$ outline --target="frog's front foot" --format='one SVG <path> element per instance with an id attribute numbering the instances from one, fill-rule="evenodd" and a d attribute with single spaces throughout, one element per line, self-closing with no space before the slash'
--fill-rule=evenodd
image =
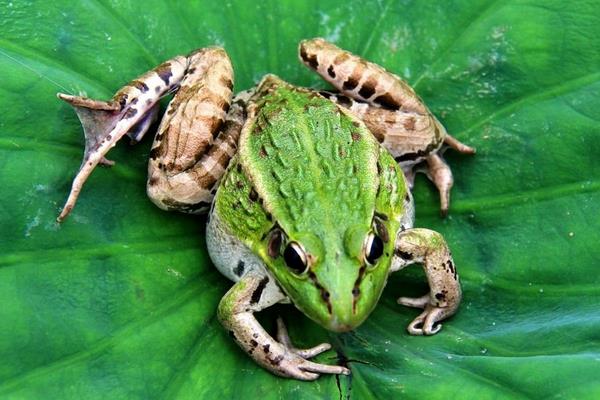
<path id="1" fill-rule="evenodd" d="M 329 343 L 322 343 L 314 347 L 306 349 L 299 349 L 293 346 L 282 318 L 277 318 L 277 340 L 284 350 L 282 354 L 275 356 L 275 360 L 281 358 L 279 365 L 282 371 L 280 375 L 305 380 L 313 380 L 319 377 L 319 374 L 324 373 L 349 375 L 351 371 L 343 366 L 320 364 L 308 360 L 332 348 Z"/>
<path id="2" fill-rule="evenodd" d="M 304 380 L 316 380 L 320 374 L 350 374 L 350 370 L 342 366 L 320 364 L 307 360 L 330 349 L 331 345 L 324 343 L 308 349 L 299 349 L 293 346 L 282 320 L 278 319 L 277 323 L 278 327 L 276 339 L 270 336 L 263 328 L 255 318 L 253 314 L 282 300 L 286 297 L 269 277 L 249 272 L 237 283 L 230 290 L 222 299 L 218 310 L 219 320 L 242 349 L 264 368 L 279 376 Z"/>
<path id="3" fill-rule="evenodd" d="M 407 328 L 408 332 L 412 335 L 433 335 L 439 332 L 443 325 L 437 322 L 442 320 L 455 313 L 458 304 L 454 307 L 441 307 L 431 304 L 429 294 L 428 294 L 418 298 L 399 297 L 397 301 L 399 304 L 410 307 L 424 309 L 424 311 L 411 322 Z"/>
<path id="4" fill-rule="evenodd" d="M 433 335 L 440 331 L 442 326 L 438 322 L 455 314 L 459 306 L 462 296 L 458 275 L 452 257 L 445 241 L 439 233 L 425 229 L 414 228 L 403 231 L 398 235 L 395 253 L 397 257 L 391 270 L 393 272 L 415 263 L 421 263 L 426 274 L 430 289 L 430 293 L 417 298 L 401 297 L 396 301 L 400 304 L 410 307 L 423 309 L 424 311 L 410 323 L 407 329 L 411 335 Z"/>

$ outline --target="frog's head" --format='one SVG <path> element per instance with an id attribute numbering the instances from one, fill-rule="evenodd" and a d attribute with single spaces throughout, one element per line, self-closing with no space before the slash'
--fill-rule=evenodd
<path id="1" fill-rule="evenodd" d="M 394 225 L 382 215 L 375 215 L 371 224 L 352 224 L 345 226 L 343 235 L 339 236 L 335 234 L 323 235 L 323 231 L 285 233 L 279 225 L 273 229 L 264 242 L 269 268 L 294 305 L 312 319 L 329 330 L 341 332 L 353 329 L 362 323 L 374 308 L 385 285 L 391 263 L 395 235 L 391 234 Z M 345 225 L 343 221 L 337 221 L 341 225 Z"/>

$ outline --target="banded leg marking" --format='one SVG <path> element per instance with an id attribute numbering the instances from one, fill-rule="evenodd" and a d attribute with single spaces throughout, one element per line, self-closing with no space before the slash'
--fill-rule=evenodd
<path id="1" fill-rule="evenodd" d="M 160 156 L 161 144 L 155 141 L 157 152 L 151 154 L 148 171 L 147 192 L 149 197 L 158 207 L 168 210 L 174 210 L 191 213 L 200 213 L 208 210 L 216 191 L 216 186 L 226 169 L 231 159 L 236 153 L 239 136 L 246 117 L 245 102 L 239 95 L 233 101 L 220 131 L 215 139 L 208 146 L 197 162 L 186 169 L 173 174 L 167 167 L 165 159 Z"/>
<path id="2" fill-rule="evenodd" d="M 353 98 L 361 100 L 380 107 L 394 111 L 399 110 L 424 114 L 429 112 L 420 99 L 409 85 L 399 77 L 387 71 L 379 65 L 369 62 L 320 38 L 302 41 L 299 46 L 299 53 L 300 59 L 304 64 L 313 69 L 326 80 L 343 93 Z"/>

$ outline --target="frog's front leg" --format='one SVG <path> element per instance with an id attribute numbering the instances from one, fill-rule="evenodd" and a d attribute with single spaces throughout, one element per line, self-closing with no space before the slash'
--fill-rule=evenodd
<path id="1" fill-rule="evenodd" d="M 408 333 L 415 335 L 433 335 L 441 330 L 441 325 L 436 323 L 454 314 L 459 306 L 462 295 L 457 272 L 450 252 L 444 239 L 439 233 L 426 229 L 413 228 L 403 231 L 398 234 L 395 246 L 395 255 L 392 265 L 391 272 L 397 271 L 413 263 L 421 263 L 425 271 L 430 289 L 430 293 L 418 298 L 412 298 L 402 297 L 398 299 L 398 304 L 424 309 L 422 313 L 409 324 Z"/>
<path id="2" fill-rule="evenodd" d="M 278 320 L 278 341 L 269 335 L 259 323 L 253 314 L 285 299 L 286 297 L 276 284 L 267 276 L 253 271 L 248 273 L 230 289 L 220 302 L 218 309 L 218 317 L 221 322 L 242 349 L 247 353 L 259 364 L 276 375 L 303 380 L 315 380 L 321 373 L 338 374 L 350 374 L 347 368 L 340 366 L 320 364 L 307 360 L 329 349 L 331 345 L 323 343 L 311 349 L 297 349 L 292 346 L 282 321 Z"/>
<path id="3" fill-rule="evenodd" d="M 150 170 L 160 169 L 171 177 L 181 172 L 189 172 L 198 161 L 207 166 L 204 176 L 196 167 L 196 178 L 187 180 L 196 186 L 196 192 L 202 192 L 209 181 L 222 170 L 221 165 L 227 162 L 237 139 L 235 122 L 239 122 L 238 112 L 227 113 L 230 105 L 233 82 L 231 64 L 224 50 L 219 48 L 205 48 L 191 53 L 188 57 L 177 56 L 132 81 L 119 90 L 110 101 L 100 101 L 78 96 L 59 94 L 57 96 L 73 106 L 84 128 L 85 140 L 85 150 L 82 164 L 73 182 L 71 191 L 58 220 L 64 219 L 72 209 L 85 182 L 97 164 L 110 164 L 105 158 L 106 153 L 126 134 L 134 141 L 140 140 L 156 117 L 160 98 L 177 90 L 156 137 L 151 156 L 155 160 L 161 156 L 167 159 L 166 163 L 150 164 Z M 164 186 L 156 175 L 149 179 L 148 186 L 151 197 L 155 188 L 163 189 L 171 183 Z M 187 207 L 194 207 L 188 203 L 195 200 L 188 190 L 182 203 Z M 222 129 L 227 114 L 231 122 Z M 173 208 L 183 208 L 175 198 Z M 164 208 L 169 208 L 168 204 L 161 202 L 162 198 L 157 201 Z M 207 196 L 207 203 L 213 195 L 209 192 Z"/>
<path id="4" fill-rule="evenodd" d="M 442 146 L 449 147 L 466 154 L 472 154 L 476 151 L 450 136 L 440 122 L 433 115 L 414 91 L 404 80 L 373 63 L 369 62 L 322 39 L 318 38 L 304 41 L 299 45 L 299 58 L 309 67 L 313 69 L 342 93 L 320 93 L 342 106 L 349 109 L 364 122 L 377 139 L 395 158 L 408 176 L 412 178 L 415 166 L 423 161 L 427 161 L 427 175 L 434 183 L 439 190 L 442 215 L 447 212 L 451 187 L 453 182 L 451 171 L 440 156 Z M 441 162 L 446 168 L 440 170 Z M 438 157 L 430 160 L 430 156 Z"/>

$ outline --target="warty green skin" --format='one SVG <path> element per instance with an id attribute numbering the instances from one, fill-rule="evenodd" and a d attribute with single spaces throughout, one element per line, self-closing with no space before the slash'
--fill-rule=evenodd
<path id="1" fill-rule="evenodd" d="M 365 320 L 377 303 L 386 282 L 393 256 L 395 234 L 399 229 L 405 203 L 409 198 L 402 172 L 387 151 L 381 148 L 362 122 L 335 104 L 313 92 L 292 86 L 270 75 L 259 85 L 255 97 L 256 101 L 240 137 L 238 154 L 232 161 L 216 194 L 213 211 L 232 234 L 238 238 L 262 260 L 292 303 L 306 315 L 329 330 L 344 331 L 353 329 Z M 282 249 L 290 240 L 299 243 L 308 255 L 309 269 L 299 274 L 287 267 L 279 249 L 275 255 L 268 253 L 273 231 L 283 231 Z M 365 259 L 365 238 L 376 229 L 376 221 L 378 230 L 385 230 L 384 252 L 375 265 L 369 265 Z"/>

